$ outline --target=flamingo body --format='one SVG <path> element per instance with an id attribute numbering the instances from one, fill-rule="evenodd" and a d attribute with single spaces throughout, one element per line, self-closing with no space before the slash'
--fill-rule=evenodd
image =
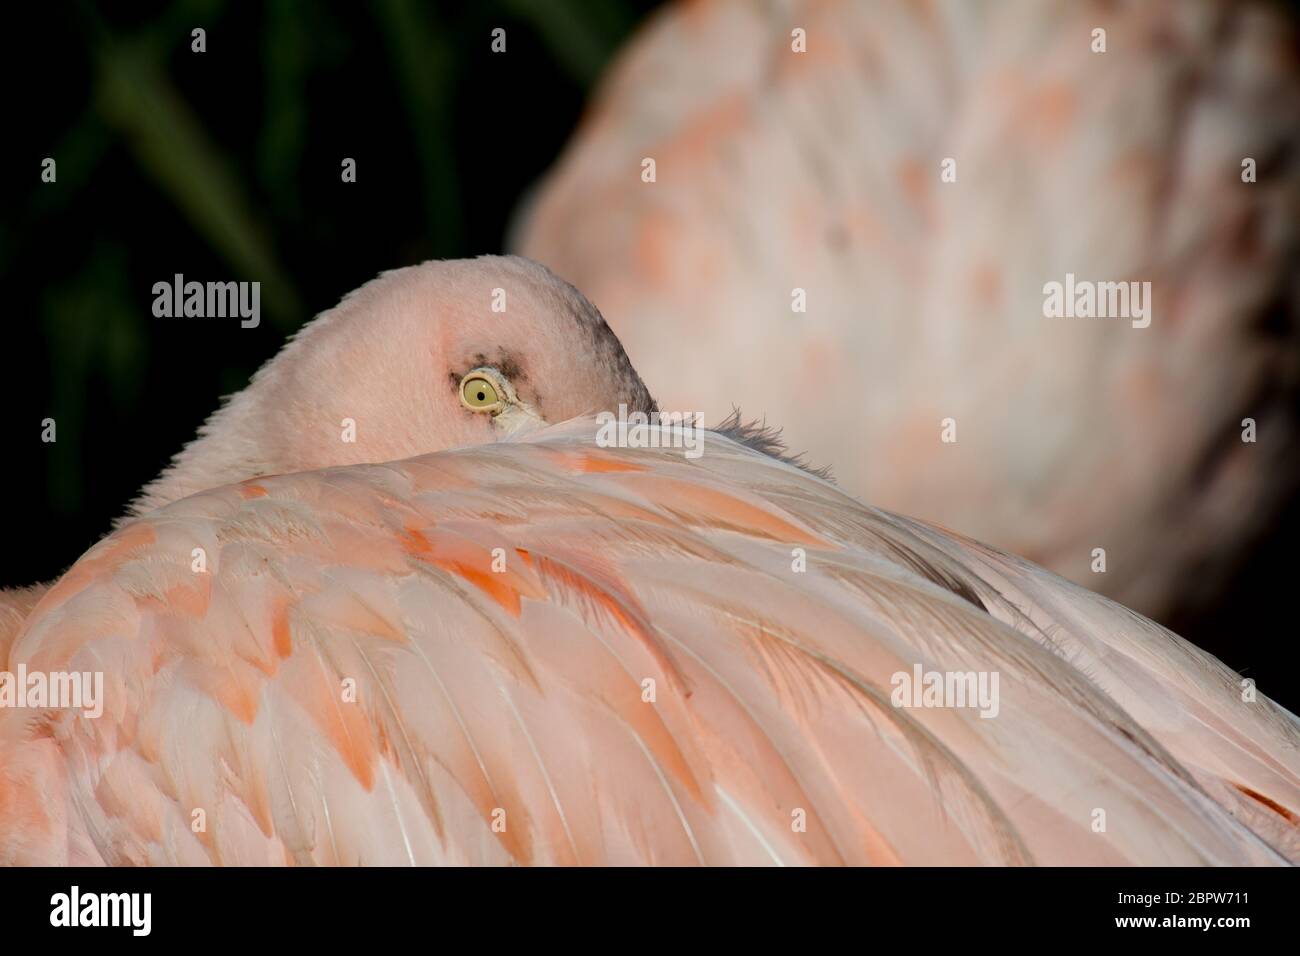
<path id="1" fill-rule="evenodd" d="M 602 81 L 584 123 L 521 217 L 516 248 L 573 281 L 599 306 L 666 408 L 699 409 L 716 421 L 734 405 L 783 427 L 788 444 L 833 470 L 842 487 L 872 504 L 941 523 L 1034 561 L 1156 618 L 1190 617 L 1219 591 L 1295 492 L 1300 456 L 1300 286 L 1295 283 L 1300 221 L 1300 77 L 1294 28 L 1278 5 L 1243 2 L 875 2 L 871 3 L 709 1 L 669 6 L 639 32 Z M 1044 286 L 1068 281 L 1149 283 L 1147 318 L 1047 318 Z M 644 159 L 656 161 L 652 183 L 641 176 Z M 1096 29 L 1106 32 L 1106 52 L 1094 52 Z M 1243 182 L 1246 159 L 1256 164 L 1255 181 Z M 1105 550 L 1107 574 L 1097 574 L 1097 548 Z"/>
<path id="2" fill-rule="evenodd" d="M 1024 562 L 929 526 L 864 506 L 820 478 L 710 432 L 698 461 L 672 448 L 596 448 L 592 419 L 580 419 L 519 438 L 394 461 L 256 479 L 196 494 L 141 516 L 91 548 L 36 605 L 7 650 L 8 670 L 102 671 L 107 709 L 97 720 L 75 711 L 0 711 L 0 862 L 33 864 L 897 864 L 1260 864 L 1297 856 L 1300 739 L 1295 718 L 1263 697 L 1245 702 L 1236 675 L 1159 626 Z M 999 674 L 997 715 L 960 707 L 894 706 L 891 683 L 915 669 Z"/>

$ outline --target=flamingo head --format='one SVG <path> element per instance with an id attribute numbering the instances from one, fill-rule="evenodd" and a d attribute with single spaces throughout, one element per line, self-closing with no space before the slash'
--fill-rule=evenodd
<path id="1" fill-rule="evenodd" d="M 540 265 L 519 257 L 487 256 L 472 260 L 434 261 L 381 274 L 308 324 L 199 430 L 199 434 L 130 507 L 134 516 L 197 491 L 258 476 L 357 463 L 395 460 L 444 449 L 489 442 L 588 413 L 626 406 L 631 411 L 652 412 L 655 403 L 600 313 L 577 290 Z"/>

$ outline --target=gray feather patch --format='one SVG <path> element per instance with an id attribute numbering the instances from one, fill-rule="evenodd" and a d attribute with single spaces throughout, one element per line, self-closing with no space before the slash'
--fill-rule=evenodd
<path id="1" fill-rule="evenodd" d="M 732 440 L 776 459 L 793 465 L 809 473 L 829 481 L 834 481 L 830 466 L 816 467 L 807 462 L 803 454 L 792 454 L 788 452 L 779 427 L 768 425 L 765 420 L 742 421 L 740 410 L 733 406 L 733 411 L 725 420 L 710 430 Z"/>

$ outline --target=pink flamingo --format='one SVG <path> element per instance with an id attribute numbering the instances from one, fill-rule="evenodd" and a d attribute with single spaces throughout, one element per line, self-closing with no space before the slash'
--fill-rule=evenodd
<path id="1" fill-rule="evenodd" d="M 1300 735 L 1295 718 L 1166 629 L 1028 563 L 925 524 L 864 506 L 820 477 L 766 452 L 770 438 L 738 428 L 704 434 L 701 457 L 686 457 L 669 425 L 648 429 L 664 447 L 603 447 L 591 411 L 655 406 L 600 314 L 571 287 L 522 259 L 491 258 L 386 272 L 310 325 L 210 422 L 132 509 L 135 516 L 85 554 L 0 641 L 0 662 L 9 673 L 104 675 L 100 706 L 0 708 L 0 863 L 147 864 L 1282 863 L 1300 857 Z M 972 679 L 924 694 L 931 675 Z"/>
<path id="2" fill-rule="evenodd" d="M 584 123 L 522 219 L 516 249 L 567 277 L 598 305 L 661 401 L 722 416 L 733 404 L 782 424 L 788 441 L 832 469 L 843 488 L 876 505 L 931 519 L 1016 553 L 1161 620 L 1213 598 L 1297 490 L 1300 324 L 1296 255 L 1300 240 L 1300 80 L 1294 24 L 1281 5 L 1221 0 L 1090 3 L 1034 0 L 964 3 L 705 0 L 665 8 L 635 37 L 603 80 Z M 1070 275 L 1087 281 L 1150 281 L 1149 320 L 1044 318 L 1044 286 Z M 643 181 L 644 160 L 655 161 L 654 182 Z M 1098 573 L 1096 548 L 1106 550 L 1106 573 Z"/>

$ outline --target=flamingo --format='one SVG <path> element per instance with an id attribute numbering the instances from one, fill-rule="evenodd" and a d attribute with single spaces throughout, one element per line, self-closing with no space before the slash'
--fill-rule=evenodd
<path id="1" fill-rule="evenodd" d="M 57 705 L 0 708 L 0 864 L 474 864 L 1283 864 L 1300 858 L 1300 729 L 1295 718 L 1212 658 L 1147 619 L 1023 560 L 926 523 L 869 507 L 777 450 L 771 434 L 730 423 L 698 434 L 701 455 L 684 455 L 674 425 L 651 423 L 611 444 L 598 438 L 609 408 L 650 416 L 658 408 L 599 312 L 568 284 L 524 259 L 489 257 L 386 272 L 316 319 L 219 412 L 131 507 L 130 516 L 45 591 L 8 602 L 19 629 L 0 639 L 0 662 L 8 674 L 102 675 L 101 713 Z M 918 692 L 931 676 L 974 675 L 970 700 Z"/>
<path id="2" fill-rule="evenodd" d="M 1196 619 L 1297 491 L 1300 221 L 1300 83 L 1294 24 L 1282 5 L 1241 2 L 872 2 L 705 0 L 668 6 L 637 34 L 600 84 L 583 125 L 521 214 L 512 247 L 574 281 L 600 308 L 661 401 L 719 417 L 734 404 L 784 425 L 786 439 L 832 469 L 843 487 L 873 504 L 936 521 L 1035 561 L 1157 619 Z M 1149 322 L 1044 317 L 1044 287 L 1070 275 L 1086 281 L 1151 282 Z"/>

